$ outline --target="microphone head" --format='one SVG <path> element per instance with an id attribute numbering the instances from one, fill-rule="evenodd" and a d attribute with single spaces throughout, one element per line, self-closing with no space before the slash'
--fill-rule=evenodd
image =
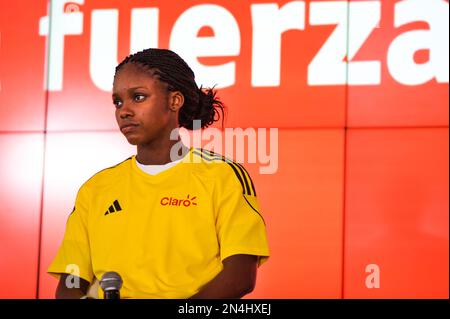
<path id="1" fill-rule="evenodd" d="M 108 272 L 104 273 L 100 281 L 100 285 L 101 287 L 104 292 L 112 290 L 120 290 L 121 287 L 123 282 L 121 276 L 116 272 Z"/>

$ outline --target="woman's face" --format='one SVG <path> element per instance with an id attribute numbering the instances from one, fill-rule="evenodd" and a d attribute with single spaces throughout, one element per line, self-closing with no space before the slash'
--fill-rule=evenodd
<path id="1" fill-rule="evenodd" d="M 173 92 L 169 92 L 166 87 L 167 85 L 143 70 L 132 62 L 124 65 L 116 75 L 113 86 L 113 103 L 116 108 L 115 114 L 117 122 L 121 131 L 125 136 L 130 144 L 135 145 L 141 145 L 146 144 L 163 139 L 169 139 L 170 133 L 172 129 L 178 127 L 178 108 L 174 107 Z"/>

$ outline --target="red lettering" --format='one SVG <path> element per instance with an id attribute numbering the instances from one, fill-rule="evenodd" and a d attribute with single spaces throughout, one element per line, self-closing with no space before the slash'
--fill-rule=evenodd
<path id="1" fill-rule="evenodd" d="M 166 197 L 164 197 L 162 198 L 160 203 L 162 204 L 160 205 L 167 206 L 165 205 L 169 204 L 169 199 Z"/>
<path id="2" fill-rule="evenodd" d="M 189 194 L 186 199 L 180 199 L 169 197 L 165 197 L 161 198 L 160 203 L 163 206 L 179 206 L 183 205 L 184 207 L 188 207 L 192 205 L 198 205 L 193 200 L 197 199 L 194 197 L 191 199 L 189 199 Z"/>

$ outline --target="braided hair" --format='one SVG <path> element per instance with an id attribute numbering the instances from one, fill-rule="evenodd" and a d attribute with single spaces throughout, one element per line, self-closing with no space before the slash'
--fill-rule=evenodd
<path id="1" fill-rule="evenodd" d="M 145 70 L 152 71 L 152 75 L 157 77 L 161 81 L 168 83 L 168 91 L 178 91 L 182 93 L 184 97 L 184 103 L 179 112 L 179 126 L 192 130 L 194 120 L 201 120 L 201 128 L 205 128 L 218 121 L 222 113 L 222 127 L 224 116 L 224 105 L 216 96 L 217 91 L 212 88 L 208 88 L 198 87 L 195 81 L 195 74 L 186 62 L 177 54 L 171 50 L 163 49 L 149 48 L 128 56 L 115 67 L 115 76 L 122 67 L 128 63 L 133 63 L 141 67 Z"/>

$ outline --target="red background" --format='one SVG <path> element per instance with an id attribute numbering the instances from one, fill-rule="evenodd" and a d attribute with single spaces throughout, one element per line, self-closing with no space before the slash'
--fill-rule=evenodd
<path id="1" fill-rule="evenodd" d="M 381 1 L 381 21 L 355 56 L 354 61 L 377 60 L 381 62 L 381 84 L 368 86 L 344 85 L 312 86 L 307 84 L 308 65 L 333 32 L 335 25 L 313 26 L 309 24 L 310 1 L 305 1 L 305 30 L 288 30 L 282 37 L 280 86 L 274 87 L 251 87 L 252 19 L 250 5 L 276 2 L 280 7 L 290 1 L 116 1 L 87 0 L 77 8 L 83 13 L 83 34 L 65 36 L 63 87 L 61 91 L 45 90 L 48 62 L 48 38 L 39 35 L 39 19 L 47 15 L 49 2 L 19 0 L 0 4 L 0 200 L 0 298 L 53 298 L 56 281 L 45 272 L 62 240 L 66 219 L 72 208 L 77 189 L 95 172 L 121 161 L 135 152 L 116 128 L 110 94 L 99 90 L 92 82 L 89 72 L 91 17 L 93 9 L 119 9 L 118 56 L 120 60 L 130 53 L 130 12 L 132 8 L 159 8 L 159 47 L 168 48 L 172 27 L 179 16 L 194 5 L 213 3 L 226 8 L 237 20 L 241 37 L 240 54 L 236 57 L 199 58 L 200 63 L 213 65 L 236 61 L 236 81 L 233 86 L 218 90 L 229 110 L 225 127 L 279 128 L 278 171 L 270 175 L 259 174 L 259 164 L 244 163 L 254 180 L 266 222 L 272 257 L 259 271 L 257 286 L 249 298 L 448 298 L 449 249 L 448 150 L 448 83 L 437 83 L 434 79 L 422 85 L 409 86 L 396 82 L 390 74 L 386 63 L 388 47 L 402 33 L 428 27 L 421 22 L 394 28 L 394 7 L 400 1 Z M 380 267 L 380 288 L 366 288 L 366 268 L 371 263 Z M 210 34 L 205 28 L 199 36 Z"/>

